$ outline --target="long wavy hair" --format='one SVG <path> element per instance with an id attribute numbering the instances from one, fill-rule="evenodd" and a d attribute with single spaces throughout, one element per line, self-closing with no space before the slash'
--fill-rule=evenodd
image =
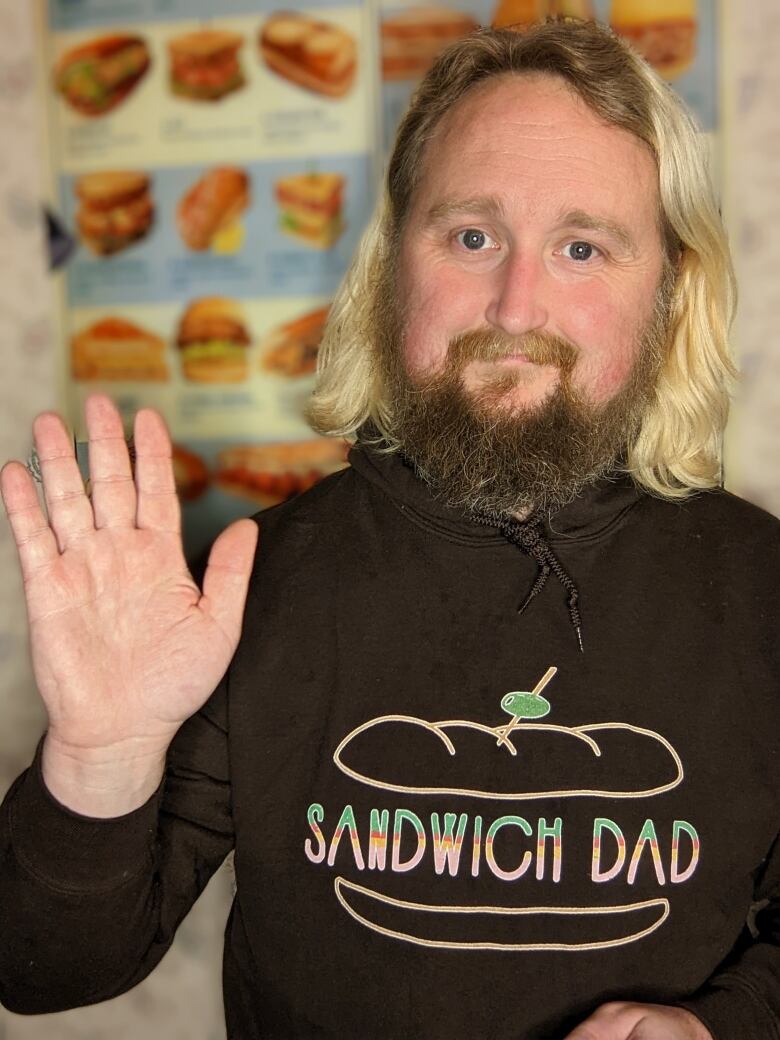
<path id="1" fill-rule="evenodd" d="M 479 31 L 455 43 L 442 54 L 420 85 L 399 128 L 382 197 L 335 299 L 320 352 L 317 384 L 308 409 L 309 422 L 319 433 L 352 437 L 370 421 L 390 451 L 400 447 L 393 437 L 393 401 L 377 361 L 378 351 L 389 349 L 378 323 L 387 311 L 387 295 L 399 242 L 423 164 L 424 150 L 443 116 L 469 91 L 495 76 L 545 74 L 563 79 L 604 122 L 625 129 L 647 144 L 658 164 L 660 221 L 667 270 L 674 273 L 668 340 L 653 399 L 627 452 L 625 468 L 646 490 L 667 498 L 682 498 L 694 490 L 720 484 L 722 439 L 736 372 L 729 355 L 728 336 L 737 295 L 727 240 L 708 173 L 705 145 L 687 110 L 672 91 L 620 38 L 598 23 L 566 20 L 543 23 L 524 33 L 504 29 Z"/>

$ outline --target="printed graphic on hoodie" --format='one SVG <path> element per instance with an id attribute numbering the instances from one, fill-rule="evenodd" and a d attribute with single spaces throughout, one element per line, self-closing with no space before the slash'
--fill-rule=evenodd
<path id="1" fill-rule="evenodd" d="M 310 862 L 334 867 L 341 840 L 349 843 L 357 870 L 399 874 L 420 870 L 427 848 L 437 875 L 480 877 L 482 871 L 510 884 L 526 876 L 561 882 L 564 841 L 563 818 L 550 819 L 505 812 L 507 802 L 530 802 L 544 798 L 649 799 L 680 786 L 685 775 L 679 754 L 663 734 L 619 721 L 570 727 L 540 720 L 552 714 L 554 706 L 542 693 L 558 671 L 551 666 L 530 691 L 511 691 L 501 698 L 500 707 L 510 718 L 495 725 L 460 719 L 435 722 L 406 715 L 387 715 L 370 719 L 347 734 L 334 751 L 333 762 L 344 775 L 378 792 L 477 798 L 495 803 L 496 813 L 431 812 L 428 820 L 407 808 L 371 808 L 369 820 L 358 820 L 351 804 L 334 817 L 317 802 L 308 807 L 305 853 Z M 440 948 L 522 950 L 592 950 L 634 943 L 660 928 L 671 912 L 667 897 L 611 905 L 563 906 L 450 905 L 401 900 L 338 875 L 334 880 L 335 896 L 348 915 L 369 929 L 395 939 Z M 700 858 L 700 840 L 694 825 L 684 820 L 673 820 L 666 863 L 655 822 L 648 817 L 638 835 L 625 835 L 618 821 L 602 815 L 593 819 L 589 880 L 598 886 L 620 878 L 633 886 L 642 863 L 652 867 L 658 886 L 683 883 L 693 876 Z M 519 862 L 506 863 L 508 834 L 526 843 Z M 537 767 L 530 769 L 523 765 L 528 741 L 535 741 Z M 486 755 L 490 755 L 490 790 L 481 782 Z M 534 938 L 523 940 L 523 922 L 534 919 Z M 543 921 L 545 940 L 538 940 L 539 920 Z M 545 775 L 539 776 L 538 761 L 544 762 Z"/>

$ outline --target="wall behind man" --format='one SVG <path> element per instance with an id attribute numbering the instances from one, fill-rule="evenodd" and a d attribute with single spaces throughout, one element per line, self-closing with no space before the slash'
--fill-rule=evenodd
<path id="1" fill-rule="evenodd" d="M 780 515 L 780 341 L 776 329 L 780 303 L 780 114 L 776 101 L 780 93 L 780 9 L 774 0 L 755 0 L 750 5 L 724 0 L 729 45 L 725 67 L 726 148 L 720 162 L 725 188 L 726 210 L 740 278 L 741 306 L 736 336 L 745 374 L 729 437 L 730 486 Z M 0 337 L 3 368 L 0 384 L 0 459 L 28 457 L 31 420 L 37 412 L 56 405 L 55 348 L 50 322 L 50 288 L 44 268 L 39 204 L 42 177 L 34 77 L 34 42 L 29 5 L 15 0 L 0 0 Z M 173 951 L 152 977 L 131 993 L 105 1005 L 42 1018 L 22 1018 L 0 1009 L 0 1040 L 100 1040 L 140 1040 L 149 1036 L 164 1036 L 169 1040 L 219 1040 L 224 1037 L 219 979 L 221 936 L 229 898 L 229 877 L 221 871 L 182 928 Z M 21 583 L 8 525 L 0 521 L 0 720 L 0 795 L 29 760 L 43 724 L 30 669 Z"/>

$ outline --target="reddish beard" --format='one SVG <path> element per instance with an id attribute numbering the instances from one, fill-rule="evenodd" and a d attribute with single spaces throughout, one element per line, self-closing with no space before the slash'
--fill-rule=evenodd
<path id="1" fill-rule="evenodd" d="M 622 465 L 653 393 L 667 338 L 673 277 L 663 278 L 651 317 L 640 334 L 636 360 L 624 386 L 608 401 L 597 406 L 583 399 L 571 379 L 579 351 L 570 342 L 541 332 L 512 338 L 494 330 L 474 330 L 451 340 L 444 372 L 416 379 L 408 374 L 402 360 L 402 327 L 397 315 L 390 316 L 385 302 L 379 362 L 391 406 L 385 423 L 388 434 L 401 445 L 401 453 L 438 496 L 449 505 L 469 511 L 497 515 L 525 515 L 531 510 L 550 513 L 569 502 L 585 487 Z M 464 387 L 463 370 L 469 362 L 495 360 L 522 353 L 531 364 L 556 366 L 561 374 L 557 385 L 545 399 L 531 408 L 516 408 L 509 403 L 508 393 L 524 376 L 523 368 L 501 367 L 483 379 L 479 389 L 471 392 Z"/>

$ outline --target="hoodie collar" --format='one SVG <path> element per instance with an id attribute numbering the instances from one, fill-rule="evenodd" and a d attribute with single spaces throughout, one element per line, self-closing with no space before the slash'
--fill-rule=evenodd
<path id="1" fill-rule="evenodd" d="M 349 463 L 358 473 L 385 493 L 397 508 L 415 521 L 449 540 L 478 544 L 503 542 L 505 537 L 493 528 L 480 525 L 466 512 L 449 506 L 426 485 L 397 453 L 384 453 L 366 444 L 357 444 L 349 452 Z M 645 495 L 626 474 L 616 472 L 587 487 L 570 503 L 544 520 L 541 528 L 550 545 L 596 540 L 620 524 Z"/>

